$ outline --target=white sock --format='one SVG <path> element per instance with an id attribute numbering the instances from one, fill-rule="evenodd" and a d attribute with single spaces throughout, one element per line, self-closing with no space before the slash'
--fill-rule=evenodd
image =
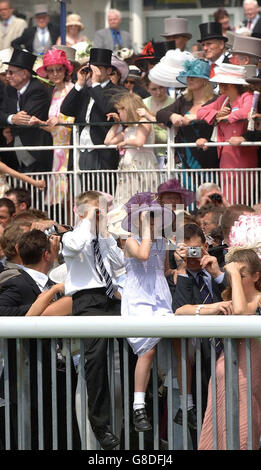
<path id="1" fill-rule="evenodd" d="M 193 408 L 194 407 L 192 394 L 188 394 L 187 397 L 187 410 L 189 410 Z M 182 403 L 183 395 L 180 395 L 180 407 L 182 410 Z"/>
<path id="2" fill-rule="evenodd" d="M 145 392 L 134 392 L 134 396 L 133 409 L 134 410 L 140 409 L 145 407 Z"/>

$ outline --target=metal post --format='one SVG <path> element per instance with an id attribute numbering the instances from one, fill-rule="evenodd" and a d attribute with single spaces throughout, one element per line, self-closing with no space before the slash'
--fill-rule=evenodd
<path id="1" fill-rule="evenodd" d="M 66 2 L 64 1 L 60 1 L 60 29 L 61 43 L 62 45 L 66 45 Z"/>

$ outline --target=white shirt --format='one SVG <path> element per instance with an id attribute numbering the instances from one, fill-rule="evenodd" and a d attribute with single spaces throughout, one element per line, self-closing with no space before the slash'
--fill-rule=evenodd
<path id="1" fill-rule="evenodd" d="M 91 242 L 96 237 L 90 232 L 91 226 L 90 221 L 85 217 L 74 230 L 70 232 L 66 232 L 63 237 L 63 247 L 62 251 L 67 269 L 67 276 L 65 282 L 65 295 L 71 295 L 76 292 L 81 290 L 95 288 L 101 288 L 106 286 L 105 281 L 100 279 L 95 259 L 93 246 Z M 117 245 L 115 240 L 111 235 L 107 238 L 102 238 L 99 234 L 98 238 L 103 262 L 108 273 L 113 279 L 113 269 L 121 269 L 124 265 L 124 256 L 122 251 Z"/>
<path id="2" fill-rule="evenodd" d="M 26 266 L 21 266 L 32 278 L 35 281 L 41 292 L 43 292 L 43 290 L 47 290 L 45 288 L 46 284 L 48 281 L 48 276 L 45 274 L 30 268 L 24 267 Z"/>
<path id="3" fill-rule="evenodd" d="M 37 34 L 40 41 L 41 43 L 44 38 L 44 43 L 46 44 L 50 37 L 50 33 L 48 28 L 47 27 L 43 28 L 41 28 L 37 27 Z"/>
<path id="4" fill-rule="evenodd" d="M 80 145 L 83 145 L 85 148 L 80 149 L 81 152 L 84 152 L 87 148 L 88 152 L 89 152 L 93 150 L 92 148 L 88 148 L 89 146 L 93 144 L 90 133 L 90 126 L 88 125 L 89 126 L 85 126 L 81 133 L 80 138 Z M 91 112 L 94 102 L 95 102 L 93 98 L 91 97 L 87 108 L 85 120 L 89 123 L 90 121 L 90 116 Z M 102 83 L 93 83 L 92 86 L 93 88 L 99 85 L 103 88 L 109 83 L 109 80 L 106 81 Z M 75 87 L 76 91 L 80 91 L 83 87 L 79 86 L 76 82 Z"/>

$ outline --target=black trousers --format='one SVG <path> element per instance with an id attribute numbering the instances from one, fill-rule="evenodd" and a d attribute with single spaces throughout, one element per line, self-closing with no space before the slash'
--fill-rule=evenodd
<path id="1" fill-rule="evenodd" d="M 88 398 L 89 419 L 92 427 L 99 427 L 109 425 L 110 419 L 110 397 L 108 380 L 107 359 L 107 354 L 108 338 L 88 338 L 84 340 L 85 346 L 85 370 Z M 83 290 L 78 292 L 72 296 L 73 302 L 73 315 L 93 316 L 110 315 L 115 315 L 114 303 L 106 295 L 105 288 L 98 288 L 94 289 Z"/>

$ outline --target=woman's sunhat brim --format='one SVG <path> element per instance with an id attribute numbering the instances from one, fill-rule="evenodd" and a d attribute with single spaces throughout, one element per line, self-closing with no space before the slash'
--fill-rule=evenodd
<path id="1" fill-rule="evenodd" d="M 197 78 L 201 78 L 209 81 L 209 76 L 201 75 L 196 75 L 190 74 L 188 75 L 178 76 L 176 77 L 178 81 L 179 82 L 185 85 L 187 85 L 187 79 L 188 77 Z"/>
<path id="2" fill-rule="evenodd" d="M 241 85 L 248 85 L 247 81 L 245 79 L 241 78 L 233 78 L 232 76 L 230 77 L 226 75 L 221 75 L 220 73 L 220 76 L 214 76 L 214 77 L 209 79 L 209 81 L 215 83 L 219 83 Z"/>
<path id="3" fill-rule="evenodd" d="M 156 203 L 149 206 L 145 204 L 145 205 L 142 204 L 139 208 L 135 207 L 133 211 L 129 211 L 128 215 L 124 219 L 121 224 L 122 229 L 128 232 L 137 233 L 139 232 L 139 215 L 143 212 L 152 212 L 156 215 L 161 215 L 161 229 L 171 227 L 175 218 L 175 214 L 169 209 L 160 205 Z"/>

